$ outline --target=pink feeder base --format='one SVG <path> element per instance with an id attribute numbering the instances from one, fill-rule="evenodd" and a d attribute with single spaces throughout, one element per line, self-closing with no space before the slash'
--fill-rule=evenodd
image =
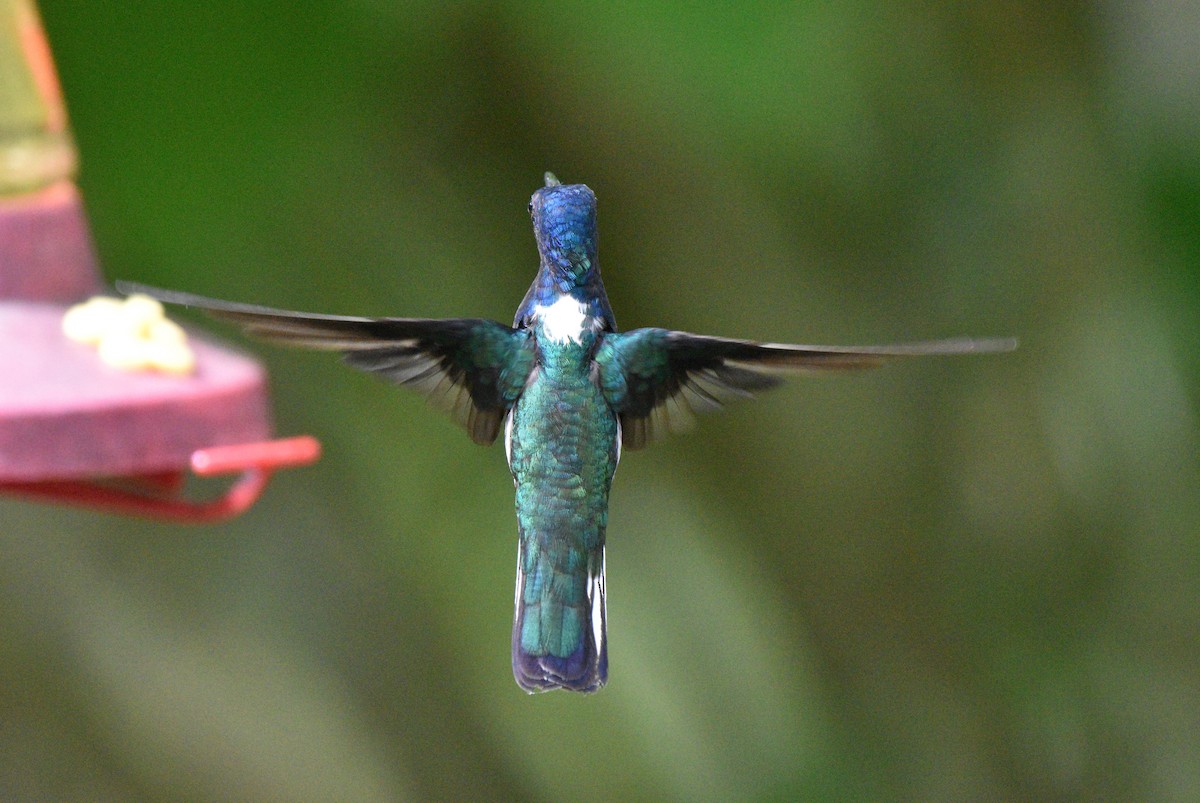
<path id="1" fill-rule="evenodd" d="M 202 523 L 230 518 L 244 512 L 260 497 L 274 469 L 313 463 L 320 455 L 320 443 L 308 436 L 272 441 L 263 369 L 249 358 L 190 337 L 197 359 L 197 371 L 191 376 L 123 372 L 101 363 L 94 348 L 68 341 L 60 330 L 64 305 L 23 301 L 0 301 L 0 484 L 0 491 L 36 499 L 188 523 Z M 209 501 L 192 501 L 180 496 L 188 470 L 199 476 L 242 474 L 223 496 Z"/>
<path id="2" fill-rule="evenodd" d="M 194 451 L 208 447 L 262 441 L 271 436 L 263 370 L 251 359 L 191 338 L 197 357 L 196 374 L 182 377 L 155 373 L 128 373 L 102 364 L 93 348 L 66 340 L 61 331 L 62 305 L 0 301 L 0 420 L 0 481 L 33 481 L 97 476 L 134 475 L 179 470 L 187 466 Z"/>

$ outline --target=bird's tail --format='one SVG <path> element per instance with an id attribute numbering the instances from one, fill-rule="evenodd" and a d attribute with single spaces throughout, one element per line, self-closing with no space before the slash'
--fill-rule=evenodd
<path id="1" fill-rule="evenodd" d="M 569 543 L 554 537 L 541 537 L 520 532 L 514 624 L 512 639 L 513 669 L 516 682 L 529 693 L 559 689 L 591 693 L 602 687 L 607 679 L 604 546 L 601 535 L 599 546 L 588 550 L 578 538 Z"/>

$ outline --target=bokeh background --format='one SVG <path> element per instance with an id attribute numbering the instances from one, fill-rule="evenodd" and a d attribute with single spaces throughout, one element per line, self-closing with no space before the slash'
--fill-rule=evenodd
<path id="1" fill-rule="evenodd" d="M 509 648 L 515 544 L 512 490 L 501 448 L 481 449 L 421 401 L 319 355 L 251 346 L 270 366 L 279 432 L 320 436 L 327 454 L 314 468 L 283 473 L 252 512 L 229 524 L 194 529 L 0 500 L 0 794 L 4 799 L 381 800 L 395 799 L 988 800 L 1196 799 L 1200 794 L 1200 478 L 1197 335 L 1200 304 L 1200 8 L 1189 2 L 766 3 L 752 4 L 212 0 L 171 5 L 41 0 L 82 157 L 81 182 L 106 275 L 296 309 L 361 314 L 510 318 L 537 266 L 525 205 L 547 168 L 598 193 L 604 273 L 619 323 L 793 342 L 881 342 L 960 335 L 1019 335 L 1015 355 L 912 362 L 871 373 L 807 379 L 701 422 L 698 431 L 625 456 L 613 490 L 608 559 L 611 680 L 601 694 L 524 696 L 511 680 Z"/>

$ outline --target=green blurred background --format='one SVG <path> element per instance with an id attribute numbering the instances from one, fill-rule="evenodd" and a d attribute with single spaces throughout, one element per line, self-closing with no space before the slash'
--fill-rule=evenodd
<path id="1" fill-rule="evenodd" d="M 252 512 L 230 524 L 191 529 L 3 500 L 0 508 L 0 797 L 7 799 L 666 799 L 1179 800 L 1200 798 L 1200 479 L 1197 336 L 1200 305 L 1200 8 L 1191 3 L 770 3 L 766 4 L 258 2 L 147 4 L 41 1 L 82 157 L 81 181 L 106 275 L 289 308 L 341 313 L 510 318 L 537 266 L 525 204 L 547 168 L 599 195 L 602 264 L 618 322 L 781 341 L 862 343 L 971 334 L 1020 336 L 1015 355 L 908 363 L 868 374 L 804 380 L 700 423 L 699 432 L 626 455 L 613 490 L 608 559 L 611 681 L 598 696 L 524 696 L 511 679 L 509 649 L 515 540 L 511 484 L 500 447 L 484 451 L 417 399 L 319 355 L 250 346 L 270 365 L 279 432 L 320 436 L 327 454 L 316 467 L 283 473 Z"/>

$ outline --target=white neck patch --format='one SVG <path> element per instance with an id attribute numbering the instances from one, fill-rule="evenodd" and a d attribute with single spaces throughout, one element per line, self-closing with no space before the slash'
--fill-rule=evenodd
<path id="1" fill-rule="evenodd" d="M 534 308 L 534 313 L 544 334 L 553 342 L 560 343 L 572 342 L 581 343 L 583 335 L 586 330 L 587 313 L 585 305 L 568 295 L 562 295 L 550 306 L 539 305 Z"/>

